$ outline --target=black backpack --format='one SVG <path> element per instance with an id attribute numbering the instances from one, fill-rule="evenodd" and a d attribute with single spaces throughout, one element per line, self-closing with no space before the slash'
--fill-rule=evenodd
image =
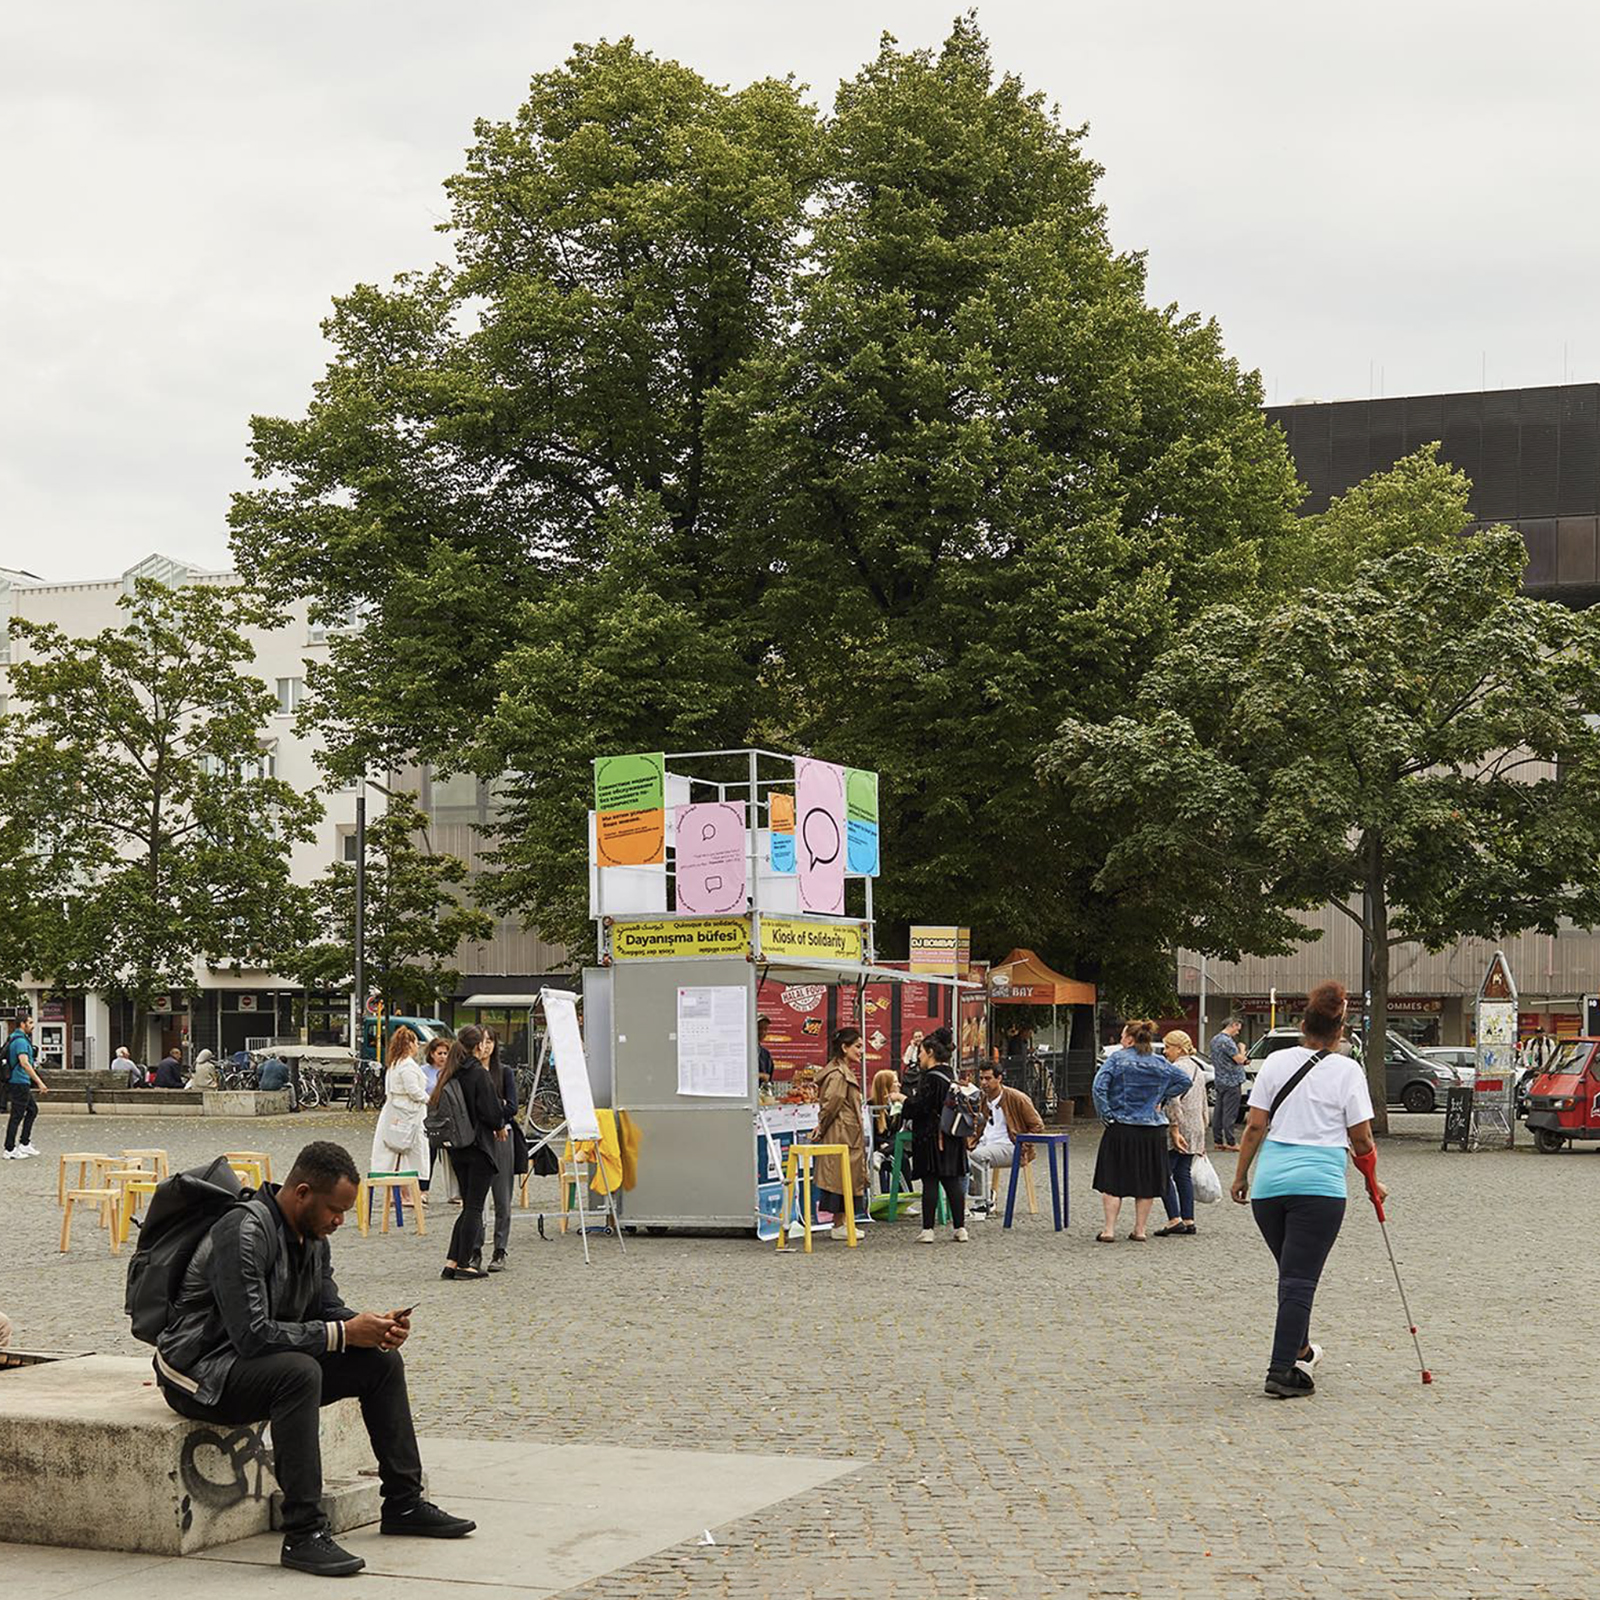
<path id="1" fill-rule="evenodd" d="M 964 1087 L 958 1083 L 952 1083 L 946 1095 L 941 1114 L 940 1131 L 944 1136 L 965 1140 L 975 1136 L 978 1128 L 978 1090 Z"/>
<path id="2" fill-rule="evenodd" d="M 176 1173 L 157 1186 L 140 1226 L 137 1246 L 128 1270 L 124 1303 L 134 1337 L 153 1345 L 167 1326 L 186 1271 L 195 1251 L 215 1223 L 247 1194 L 226 1158 L 219 1156 L 206 1166 Z"/>
<path id="3" fill-rule="evenodd" d="M 452 1149 L 469 1147 L 475 1143 L 475 1131 L 468 1112 L 463 1092 L 457 1080 L 453 1076 L 445 1085 L 439 1096 L 437 1106 L 429 1109 L 424 1118 L 424 1130 L 429 1141 Z"/>

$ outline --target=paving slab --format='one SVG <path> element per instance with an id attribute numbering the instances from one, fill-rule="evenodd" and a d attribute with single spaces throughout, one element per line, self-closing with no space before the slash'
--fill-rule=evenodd
<path id="1" fill-rule="evenodd" d="M 851 1463 L 815 1458 L 633 1448 L 600 1445 L 426 1440 L 422 1449 L 432 1496 L 449 1510 L 477 1521 L 479 1530 L 465 1542 L 395 1539 L 372 1528 L 353 1530 L 340 1541 L 367 1560 L 369 1573 L 440 1580 L 467 1578 L 474 1584 L 498 1587 L 528 1585 L 553 1593 L 593 1579 L 798 1495 L 803 1495 L 855 1470 Z M 277 1565 L 280 1541 L 265 1535 L 204 1551 L 203 1558 L 220 1562 Z"/>
<path id="2" fill-rule="evenodd" d="M 777 1254 L 747 1238 L 629 1237 L 627 1255 L 602 1247 L 586 1269 L 577 1237 L 540 1239 L 528 1213 L 516 1217 L 507 1272 L 473 1285 L 438 1280 L 453 1210 L 438 1203 L 427 1235 L 340 1232 L 333 1244 L 339 1284 L 352 1304 L 379 1308 L 421 1300 L 406 1358 L 412 1404 L 423 1436 L 470 1441 L 487 1468 L 507 1445 L 578 1440 L 597 1424 L 611 1446 L 764 1458 L 825 1458 L 854 1471 L 713 1526 L 716 1545 L 700 1545 L 698 1528 L 563 1592 L 563 1600 L 798 1600 L 832 1593 L 883 1600 L 1111 1594 L 1290 1597 L 1569 1600 L 1596 1592 L 1595 1522 L 1550 1486 L 1590 1482 L 1600 1461 L 1587 1413 L 1538 1384 L 1540 1352 L 1600 1348 L 1600 1301 L 1588 1283 L 1600 1153 L 1439 1152 L 1442 1118 L 1398 1115 L 1379 1162 L 1393 1193 L 1389 1227 L 1436 1384 L 1421 1387 L 1380 1234 L 1356 1192 L 1317 1300 L 1314 1336 L 1327 1347 L 1314 1400 L 1274 1403 L 1260 1394 L 1274 1307 L 1273 1268 L 1247 1209 L 1224 1202 L 1201 1209 L 1197 1237 L 1094 1246 L 1099 1201 L 1089 1188 L 1098 1129 L 1072 1130 L 1073 1227 L 1056 1235 L 1045 1217 L 974 1226 L 970 1244 L 918 1246 L 912 1223 L 871 1228 L 861 1248 Z M 89 1247 L 58 1255 L 54 1159 L 0 1164 L 0 1296 L 24 1347 L 139 1353 L 119 1312 L 126 1261 Z M 266 1148 L 279 1168 L 311 1137 L 337 1138 L 364 1161 L 374 1121 L 340 1111 L 250 1122 L 118 1119 L 120 1143 L 162 1145 L 185 1167 L 227 1148 Z M 503 1505 L 504 1474 L 428 1459 L 439 1500 Z M 67 1113 L 39 1127 L 46 1148 L 99 1148 L 106 1127 Z M 526 1519 L 554 1518 L 570 1488 L 534 1473 L 522 1497 Z M 356 1579 L 346 1593 L 405 1597 L 421 1579 Z M 275 1569 L 233 1566 L 223 1589 L 277 1581 Z M 534 1205 L 555 1209 L 554 1180 L 534 1180 Z M 188 1557 L 176 1571 L 214 1580 L 218 1566 Z M 532 1594 L 551 1575 L 519 1575 Z"/>

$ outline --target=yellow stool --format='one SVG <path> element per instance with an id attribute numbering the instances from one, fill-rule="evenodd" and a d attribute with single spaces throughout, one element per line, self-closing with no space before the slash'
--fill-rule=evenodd
<path id="1" fill-rule="evenodd" d="M 834 1156 L 840 1159 L 848 1247 L 855 1248 L 859 1242 L 854 1213 L 853 1175 L 851 1171 L 849 1146 L 839 1144 L 794 1143 L 786 1155 L 782 1210 L 779 1220 L 777 1250 L 785 1250 L 794 1185 L 799 1167 L 804 1166 L 800 1175 L 803 1186 L 804 1251 L 812 1253 L 812 1178 L 815 1159 L 820 1156 Z"/>
<path id="2" fill-rule="evenodd" d="M 167 1152 L 163 1149 L 149 1148 L 125 1149 L 122 1153 L 124 1167 L 146 1166 L 160 1179 L 165 1179 L 169 1174 L 169 1164 Z"/>
<path id="3" fill-rule="evenodd" d="M 381 1213 L 381 1233 L 389 1231 L 388 1195 L 392 1192 L 399 1192 L 403 1202 L 412 1204 L 418 1236 L 426 1236 L 426 1220 L 418 1174 L 414 1173 L 371 1173 L 361 1180 L 356 1201 L 358 1228 L 362 1235 L 368 1235 L 370 1228 L 370 1202 L 374 1193 L 380 1197 Z"/>
<path id="4" fill-rule="evenodd" d="M 265 1181 L 261 1163 L 253 1158 L 244 1160 L 229 1158 L 228 1163 L 241 1182 L 254 1189 L 260 1189 Z"/>
<path id="5" fill-rule="evenodd" d="M 76 1187 L 83 1188 L 86 1182 L 85 1170 L 93 1166 L 92 1182 L 99 1185 L 103 1172 L 125 1165 L 121 1158 L 97 1152 L 68 1152 L 60 1155 L 58 1169 L 58 1205 L 65 1205 L 67 1193 L 67 1169 L 70 1164 L 76 1164 L 78 1169 Z"/>
<path id="6" fill-rule="evenodd" d="M 222 1153 L 229 1162 L 254 1163 L 258 1168 L 263 1181 L 272 1182 L 272 1168 L 270 1155 L 264 1152 L 239 1150 Z"/>
<path id="7" fill-rule="evenodd" d="M 158 1186 L 158 1181 L 155 1174 L 140 1169 L 111 1174 L 113 1179 L 120 1179 L 120 1205 L 118 1209 L 117 1234 L 119 1242 L 126 1242 L 134 1213 L 139 1209 L 139 1202 L 142 1197 L 153 1196 Z"/>
<path id="8" fill-rule="evenodd" d="M 113 1214 L 118 1198 L 118 1192 L 112 1188 L 82 1188 L 74 1187 L 66 1191 L 63 1203 L 64 1210 L 60 1249 L 64 1253 L 69 1250 L 72 1216 L 75 1203 L 92 1201 L 99 1206 L 101 1224 L 107 1228 L 111 1253 L 119 1254 L 120 1244 L 117 1222 Z"/>

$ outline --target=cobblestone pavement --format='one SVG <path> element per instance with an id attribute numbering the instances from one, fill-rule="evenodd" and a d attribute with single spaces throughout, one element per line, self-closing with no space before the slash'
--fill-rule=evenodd
<path id="1" fill-rule="evenodd" d="M 975 1225 L 971 1244 L 918 1247 L 910 1224 L 873 1227 L 858 1252 L 827 1243 L 782 1257 L 748 1239 L 673 1237 L 592 1240 L 596 1263 L 586 1271 L 576 1238 L 541 1240 L 529 1214 L 517 1219 L 508 1273 L 473 1285 L 438 1280 L 451 1210 L 436 1207 L 430 1237 L 339 1234 L 334 1256 L 348 1300 L 374 1308 L 421 1298 L 408 1358 L 421 1431 L 452 1437 L 592 1437 L 651 1446 L 820 1453 L 855 1458 L 862 1469 L 822 1494 L 716 1530 L 715 1546 L 678 1546 L 573 1592 L 584 1597 L 1149 1596 L 1584 1596 L 1596 1593 L 1597 1469 L 1588 1378 L 1600 1323 L 1589 1275 L 1600 1153 L 1439 1153 L 1437 1118 L 1407 1118 L 1383 1154 L 1394 1238 L 1436 1384 L 1421 1386 L 1380 1236 L 1365 1201 L 1352 1205 L 1318 1303 L 1317 1335 L 1327 1348 L 1315 1399 L 1283 1404 L 1260 1395 L 1274 1301 L 1270 1261 L 1246 1213 L 1226 1202 L 1203 1210 L 1198 1238 L 1094 1245 L 1093 1129 L 1074 1135 L 1071 1231 L 1056 1237 L 1045 1219 Z M 338 1137 L 364 1157 L 371 1120 L 328 1113 L 254 1122 L 45 1116 L 36 1131 L 45 1159 L 0 1165 L 0 1301 L 16 1321 L 19 1345 L 139 1353 L 120 1314 L 122 1270 L 91 1223 L 58 1255 L 54 1149 L 163 1144 L 185 1165 L 230 1146 L 269 1149 L 281 1171 L 304 1138 Z"/>

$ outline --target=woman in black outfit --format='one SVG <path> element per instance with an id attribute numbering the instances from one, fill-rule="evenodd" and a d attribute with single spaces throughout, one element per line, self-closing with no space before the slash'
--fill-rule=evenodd
<path id="1" fill-rule="evenodd" d="M 488 1276 L 479 1264 L 484 1236 L 484 1206 L 498 1168 L 497 1147 L 508 1137 L 503 1103 L 484 1066 L 493 1052 L 493 1042 L 481 1028 L 470 1024 L 460 1030 L 429 1101 L 430 1109 L 437 1108 L 447 1085 L 454 1081 L 461 1091 L 474 1134 L 471 1144 L 450 1148 L 451 1163 L 461 1193 L 462 1207 L 453 1229 L 447 1259 L 441 1278 L 473 1280 Z"/>
<path id="2" fill-rule="evenodd" d="M 941 1118 L 952 1081 L 947 1070 L 953 1047 L 948 1034 L 941 1030 L 921 1042 L 918 1071 L 904 1103 L 903 1120 L 913 1131 L 912 1151 L 913 1169 L 921 1183 L 922 1227 L 918 1243 L 933 1243 L 939 1188 L 946 1194 L 956 1242 L 966 1242 L 968 1236 L 965 1224 L 965 1196 L 967 1165 L 966 1139 L 941 1133 Z"/>

